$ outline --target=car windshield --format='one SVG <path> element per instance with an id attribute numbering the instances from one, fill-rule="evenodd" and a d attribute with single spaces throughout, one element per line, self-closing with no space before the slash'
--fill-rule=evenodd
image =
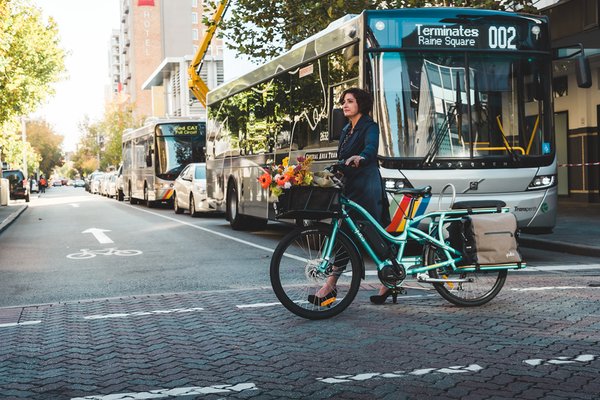
<path id="1" fill-rule="evenodd" d="M 195 170 L 195 174 L 194 178 L 197 179 L 206 179 L 206 169 L 204 165 L 200 166 L 196 166 Z"/>
<path id="2" fill-rule="evenodd" d="M 442 52 L 386 52 L 371 54 L 371 67 L 382 72 L 380 80 L 376 84 L 382 100 L 381 120 L 388 122 L 381 123 L 383 146 L 381 156 L 393 157 L 420 158 L 428 164 L 439 158 L 464 159 L 487 157 L 499 157 L 519 159 L 553 154 L 554 150 L 549 128 L 549 89 L 547 59 L 537 56 L 527 55 Z"/>

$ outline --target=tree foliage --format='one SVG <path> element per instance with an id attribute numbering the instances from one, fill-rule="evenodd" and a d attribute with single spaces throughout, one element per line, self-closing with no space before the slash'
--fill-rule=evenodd
<path id="1" fill-rule="evenodd" d="M 129 105 L 123 106 L 115 103 L 107 105 L 103 118 L 99 121 L 93 122 L 86 118 L 80 125 L 79 129 L 83 134 L 80 140 L 77 152 L 72 156 L 73 167 L 79 171 L 83 177 L 96 170 L 105 170 L 111 167 L 116 167 L 121 163 L 122 145 L 122 135 L 123 131 L 129 128 L 134 128 L 139 126 L 139 122 L 134 120 L 133 113 L 133 107 Z"/>
<path id="2" fill-rule="evenodd" d="M 26 155 L 29 172 L 37 170 L 41 159 L 29 142 L 23 142 L 20 118 L 31 112 L 53 93 L 52 84 L 60 80 L 65 69 L 64 63 L 65 51 L 60 47 L 57 26 L 52 19 L 45 21 L 42 17 L 40 10 L 30 5 L 28 0 L 0 0 L 0 158 L 14 167 L 21 168 L 24 152 Z"/>
<path id="3" fill-rule="evenodd" d="M 60 79 L 65 69 L 64 63 L 65 53 L 59 44 L 59 38 L 57 26 L 53 19 L 46 21 L 42 18 L 41 11 L 29 4 L 27 0 L 0 0 L 0 125 L 17 116 L 27 115 L 52 94 L 53 90 L 52 84 Z"/>
<path id="4" fill-rule="evenodd" d="M 324 1 L 302 0 L 237 0 L 222 27 L 222 35 L 226 38 L 227 45 L 239 54 L 247 56 L 258 62 L 273 58 L 302 40 L 326 28 L 329 23 L 349 14 L 358 14 L 367 9 L 381 9 L 435 6 L 458 7 L 468 7 L 531 12 L 538 12 L 533 6 L 534 0 L 399 0 L 392 1 L 374 0 L 328 0 Z"/>
<path id="5" fill-rule="evenodd" d="M 64 164 L 64 160 L 61 147 L 64 137 L 55 133 L 50 124 L 42 120 L 28 121 L 26 130 L 27 134 L 27 140 L 39 156 L 39 171 L 46 176 L 50 176 L 55 167 L 60 167 Z"/>

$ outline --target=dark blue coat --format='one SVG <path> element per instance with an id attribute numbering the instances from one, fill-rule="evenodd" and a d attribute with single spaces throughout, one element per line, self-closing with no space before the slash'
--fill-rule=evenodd
<path id="1" fill-rule="evenodd" d="M 388 206 L 378 165 L 377 154 L 379 143 L 379 127 L 370 116 L 362 115 L 351 134 L 351 123 L 343 128 L 340 139 L 338 150 L 338 160 L 345 160 L 354 155 L 359 155 L 364 158 L 357 167 L 348 166 L 343 169 L 345 179 L 344 192 L 347 197 L 363 207 L 385 228 L 390 223 Z"/>

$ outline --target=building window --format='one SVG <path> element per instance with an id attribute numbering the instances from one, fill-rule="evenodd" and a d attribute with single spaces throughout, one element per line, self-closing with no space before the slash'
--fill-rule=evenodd
<path id="1" fill-rule="evenodd" d="M 192 29 L 192 36 L 193 40 L 198 40 L 199 38 L 199 34 L 198 29 Z"/>
<path id="2" fill-rule="evenodd" d="M 197 8 L 198 6 L 198 0 L 192 0 L 192 8 Z"/>
<path id="3" fill-rule="evenodd" d="M 561 76 L 559 77 L 555 77 L 553 80 L 553 95 L 555 98 L 567 96 L 568 94 L 568 77 L 566 76 Z"/>
<path id="4" fill-rule="evenodd" d="M 193 11 L 191 15 L 192 19 L 192 24 L 197 24 L 198 22 L 198 13 L 194 12 Z"/>

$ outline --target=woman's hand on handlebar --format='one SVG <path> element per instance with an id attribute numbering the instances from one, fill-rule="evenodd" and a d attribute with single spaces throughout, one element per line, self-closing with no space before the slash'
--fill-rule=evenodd
<path id="1" fill-rule="evenodd" d="M 353 167 L 358 167 L 361 161 L 365 159 L 361 156 L 359 155 L 355 155 L 350 157 L 345 161 L 345 165 Z"/>

